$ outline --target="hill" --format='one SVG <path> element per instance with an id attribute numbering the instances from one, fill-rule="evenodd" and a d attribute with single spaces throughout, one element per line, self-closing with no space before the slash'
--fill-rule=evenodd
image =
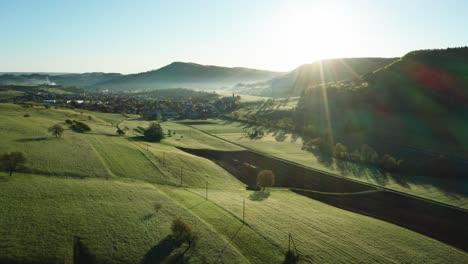
<path id="1" fill-rule="evenodd" d="M 276 97 L 297 96 L 301 94 L 304 89 L 316 85 L 358 78 L 362 75 L 380 69 L 398 59 L 394 58 L 343 58 L 341 59 L 335 59 L 323 60 L 310 64 L 306 64 L 299 67 L 289 73 L 265 82 L 250 84 L 239 84 L 233 89 L 239 92 L 256 95 Z"/>
<path id="2" fill-rule="evenodd" d="M 21 73 L 16 74 L 12 74 L 8 73 L 0 75 L 0 85 L 57 85 L 69 87 L 71 86 L 83 88 L 90 88 L 99 83 L 113 79 L 117 77 L 121 76 L 121 74 L 113 73 L 103 73 L 98 72 L 94 73 L 84 73 L 80 74 L 76 73 L 69 73 L 65 74 L 43 73 L 21 74 Z"/>
<path id="3" fill-rule="evenodd" d="M 26 168 L 11 177 L 0 171 L 0 263 L 73 263 L 78 240 L 83 244 L 77 248 L 100 263 L 171 263 L 183 260 L 196 263 L 281 263 L 284 251 L 288 248 L 288 232 L 292 233 L 303 263 L 318 262 L 324 263 L 349 262 L 402 262 L 409 261 L 442 263 L 466 263 L 468 256 L 465 252 L 407 229 L 369 217 L 336 208 L 280 188 L 271 188 L 270 197 L 262 201 L 256 201 L 237 179 L 211 161 L 180 151 L 175 146 L 238 151 L 239 147 L 181 124 L 166 122 L 161 124 L 166 132 L 169 128 L 178 133 L 158 143 L 150 143 L 142 140 L 138 127 L 145 127 L 149 124 L 135 117 L 67 109 L 49 109 L 39 106 L 25 108 L 10 104 L 0 104 L 1 124 L 0 153 L 11 151 L 23 151 L 27 159 Z M 184 246 L 176 247 L 171 243 L 170 228 L 172 220 L 178 217 L 190 222 L 198 238 L 197 246 L 189 250 Z M 77 133 L 67 129 L 62 138 L 54 138 L 46 132 L 50 125 L 60 123 L 65 126 L 64 119 L 76 119 L 91 126 L 90 133 Z M 116 125 L 127 131 L 124 136 L 116 136 Z M 245 224 L 242 223 L 242 203 L 244 199 L 246 204 Z M 207 183 L 209 189 L 207 200 L 205 194 Z"/>
<path id="4" fill-rule="evenodd" d="M 236 67 L 232 68 L 215 66 L 209 66 L 192 63 L 175 62 L 159 69 L 142 73 L 126 75 L 115 79 L 100 83 L 97 87 L 114 90 L 150 90 L 168 88 L 186 88 L 206 90 L 215 90 L 234 85 L 241 82 L 255 82 L 264 81 L 282 75 L 283 73 Z"/>

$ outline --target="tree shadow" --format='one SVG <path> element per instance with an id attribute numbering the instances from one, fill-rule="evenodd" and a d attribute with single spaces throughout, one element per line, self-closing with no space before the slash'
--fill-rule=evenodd
<path id="1" fill-rule="evenodd" d="M 180 245 L 173 239 L 171 235 L 168 235 L 146 253 L 141 263 L 144 264 L 149 264 L 160 263 L 167 259 L 175 249 L 177 249 Z"/>
<path id="2" fill-rule="evenodd" d="M 47 138 L 45 137 L 41 137 L 39 138 L 28 138 L 16 139 L 16 142 L 28 142 L 43 141 L 47 140 Z"/>
<path id="3" fill-rule="evenodd" d="M 86 247 L 80 238 L 75 238 L 74 246 L 73 261 L 74 264 L 90 264 L 97 263 L 95 255 Z"/>
<path id="4" fill-rule="evenodd" d="M 127 140 L 130 141 L 136 141 L 145 142 L 147 141 L 144 136 L 136 136 L 132 137 L 128 137 Z"/>
<path id="5" fill-rule="evenodd" d="M 287 137 L 285 132 L 281 131 L 277 133 L 275 137 L 275 139 L 277 142 L 281 142 L 285 141 L 285 140 Z"/>
<path id="6" fill-rule="evenodd" d="M 154 217 L 156 215 L 153 213 L 149 213 L 151 214 L 147 214 L 141 217 L 140 220 L 141 221 L 147 221 Z"/>
<path id="7" fill-rule="evenodd" d="M 249 195 L 249 199 L 253 201 L 261 201 L 265 200 L 269 197 L 271 193 L 268 191 L 254 191 Z"/>

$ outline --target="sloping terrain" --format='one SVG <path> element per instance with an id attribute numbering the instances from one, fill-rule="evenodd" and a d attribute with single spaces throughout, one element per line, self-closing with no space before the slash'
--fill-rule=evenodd
<path id="1" fill-rule="evenodd" d="M 334 263 L 342 261 L 395 262 L 414 261 L 464 263 L 468 260 L 467 253 L 435 240 L 395 225 L 326 205 L 283 189 L 272 191 L 267 199 L 260 201 L 234 177 L 211 161 L 182 152 L 172 145 L 184 145 L 226 150 L 239 148 L 203 133 L 193 132 L 191 128 L 173 123 L 163 123 L 163 128 L 175 130 L 177 134 L 157 144 L 141 141 L 141 134 L 133 129 L 139 126 L 146 127 L 149 123 L 113 114 L 79 112 L 68 109 L 25 108 L 10 104 L 0 104 L 0 154 L 9 151 L 22 151 L 27 159 L 26 168 L 9 176 L 5 172 L 0 172 L 0 262 L 13 263 L 72 263 L 77 240 L 85 245 L 80 248 L 99 263 L 170 263 L 182 259 L 195 263 L 280 263 L 288 246 L 288 232 L 292 233 L 304 263 L 315 261 Z M 187 246 L 174 247 L 169 237 L 172 220 L 179 216 L 192 224 L 195 234 L 199 237 L 196 247 L 186 251 Z M 93 129 L 87 133 L 77 133 L 67 129 L 62 138 L 55 138 L 46 132 L 50 125 L 60 123 L 65 126 L 64 119 L 82 120 Z M 117 137 L 116 124 L 123 128 L 128 127 L 125 136 Z M 242 221 L 242 202 L 246 199 L 245 225 Z"/>

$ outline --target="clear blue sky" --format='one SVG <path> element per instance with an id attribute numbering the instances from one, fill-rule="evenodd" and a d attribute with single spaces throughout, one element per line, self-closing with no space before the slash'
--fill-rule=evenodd
<path id="1" fill-rule="evenodd" d="M 309 63 L 322 58 L 369 56 L 391 57 L 403 55 L 407 52 L 415 49 L 442 48 L 468 45 L 468 1 L 458 0 L 435 1 L 427 0 L 385 1 L 381 0 L 354 1 L 234 0 L 139 1 L 99 0 L 40 0 L 0 0 L 0 71 L 83 72 L 97 71 L 131 73 L 155 69 L 175 61 L 182 61 L 225 66 L 240 66 L 263 69 L 287 71 L 305 63 Z"/>

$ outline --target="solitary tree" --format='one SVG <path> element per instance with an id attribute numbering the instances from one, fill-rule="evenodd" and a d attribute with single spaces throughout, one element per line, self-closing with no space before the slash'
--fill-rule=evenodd
<path id="1" fill-rule="evenodd" d="M 119 128 L 118 128 L 116 132 L 119 136 L 125 135 L 125 132 Z"/>
<path id="2" fill-rule="evenodd" d="M 162 128 L 160 124 L 154 122 L 149 125 L 149 126 L 144 132 L 145 139 L 149 141 L 158 142 L 162 139 L 164 138 L 164 134 Z"/>
<path id="3" fill-rule="evenodd" d="M 257 176 L 257 185 L 263 188 L 263 191 L 265 191 L 266 187 L 269 187 L 274 185 L 275 183 L 275 177 L 274 173 L 270 170 L 263 170 L 259 172 Z"/>
<path id="4" fill-rule="evenodd" d="M 48 128 L 48 130 L 51 134 L 57 138 L 62 136 L 62 135 L 64 131 L 63 127 L 59 124 L 56 124 Z"/>
<path id="5" fill-rule="evenodd" d="M 189 248 L 195 245 L 197 238 L 195 234 L 193 234 L 191 224 L 187 223 L 180 218 L 176 218 L 173 222 L 171 227 L 173 240 L 174 239 L 177 243 L 183 244 L 181 243 L 187 243 L 189 247 Z"/>
<path id="6" fill-rule="evenodd" d="M 26 162 L 26 159 L 22 152 L 12 152 L 10 153 L 6 153 L 1 156 L 1 160 L 2 168 L 9 173 L 10 177 L 14 171 L 15 171 Z"/>

